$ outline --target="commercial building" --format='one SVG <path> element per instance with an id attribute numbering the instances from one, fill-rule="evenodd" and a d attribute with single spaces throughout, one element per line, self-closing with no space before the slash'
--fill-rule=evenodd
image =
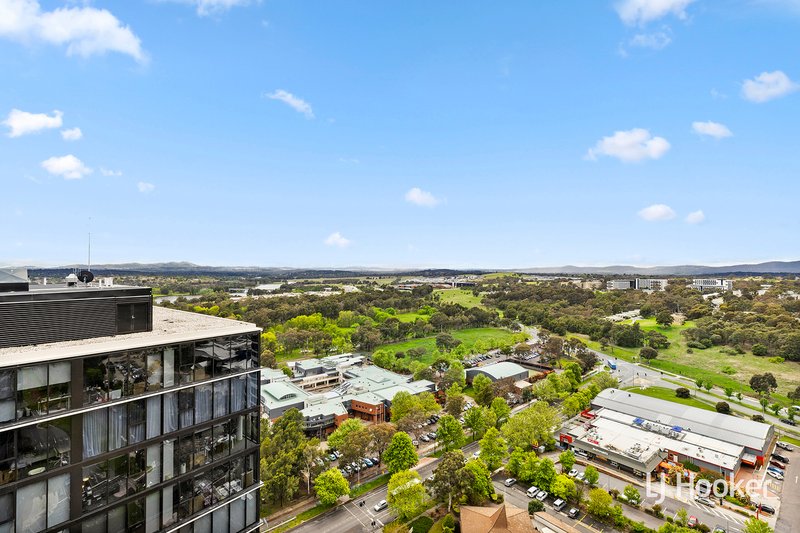
<path id="1" fill-rule="evenodd" d="M 637 278 L 635 279 L 616 279 L 608 280 L 606 284 L 607 290 L 632 290 L 630 289 L 647 290 L 660 291 L 664 290 L 668 284 L 668 279 L 642 278 Z"/>
<path id="2" fill-rule="evenodd" d="M 753 467 L 763 463 L 774 437 L 774 426 L 615 389 L 605 389 L 592 402 L 593 410 L 586 421 L 575 425 L 560 435 L 561 442 L 637 475 L 642 475 L 672 464 L 691 462 L 702 469 L 735 476 L 743 465 Z"/>
<path id="3" fill-rule="evenodd" d="M 152 306 L 150 288 L 91 286 L 70 280 L 71 285 L 31 285 L 25 290 L 0 293 L 0 531 L 33 532 L 248 532 L 258 528 L 259 450 L 258 380 L 260 330 L 252 324 Z"/>
<path id="4" fill-rule="evenodd" d="M 471 383 L 476 376 L 480 374 L 485 375 L 494 382 L 506 379 L 510 379 L 514 381 L 526 380 L 529 376 L 529 371 L 525 368 L 515 363 L 505 361 L 483 366 L 466 369 L 466 382 Z"/>
<path id="5" fill-rule="evenodd" d="M 733 280 L 714 278 L 698 278 L 692 280 L 691 284 L 689 285 L 691 288 L 703 291 L 728 291 L 733 290 Z"/>
<path id="6" fill-rule="evenodd" d="M 614 279 L 606 281 L 606 287 L 608 291 L 617 290 L 627 290 L 636 288 L 636 283 L 635 279 Z"/>

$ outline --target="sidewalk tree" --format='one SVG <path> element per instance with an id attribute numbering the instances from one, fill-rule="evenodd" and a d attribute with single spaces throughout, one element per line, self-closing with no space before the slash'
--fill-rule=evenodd
<path id="1" fill-rule="evenodd" d="M 390 507 L 399 516 L 401 520 L 406 520 L 416 515 L 423 506 L 426 491 L 418 471 L 403 470 L 392 475 L 389 481 L 387 489 L 387 501 Z"/>
<path id="2" fill-rule="evenodd" d="M 577 492 L 575 482 L 565 474 L 559 474 L 555 479 L 551 487 L 550 492 L 552 492 L 555 497 L 567 500 L 576 500 Z"/>
<path id="3" fill-rule="evenodd" d="M 447 511 L 451 510 L 453 501 L 458 501 L 461 497 L 467 493 L 472 482 L 471 476 L 465 472 L 466 461 L 463 453 L 459 450 L 444 453 L 433 474 L 433 479 L 430 483 L 430 487 L 433 494 L 437 501 L 443 502 L 447 502 Z"/>
<path id="4" fill-rule="evenodd" d="M 784 408 L 783 407 L 782 405 L 778 403 L 774 403 L 768 407 L 773 412 L 776 417 L 779 416 L 780 411 Z"/>
<path id="5" fill-rule="evenodd" d="M 390 443 L 383 456 L 383 460 L 387 465 L 389 472 L 393 474 L 405 470 L 407 470 L 416 465 L 419 459 L 415 448 L 409 435 L 403 431 L 399 431 L 393 435 Z"/>
<path id="6" fill-rule="evenodd" d="M 511 417 L 501 429 L 502 434 L 511 447 L 517 447 L 527 450 L 552 441 L 553 428 L 561 423 L 560 416 L 557 410 L 549 406 L 544 402 L 537 403 Z"/>
<path id="7" fill-rule="evenodd" d="M 588 465 L 585 470 L 584 477 L 585 482 L 590 486 L 593 486 L 597 484 L 599 480 L 599 473 L 595 467 L 591 465 Z"/>
<path id="8" fill-rule="evenodd" d="M 311 438 L 306 444 L 302 452 L 302 472 L 306 478 L 307 484 L 307 492 L 310 493 L 310 488 L 312 480 L 323 470 L 323 465 L 319 462 L 325 454 L 321 448 L 319 439 Z"/>
<path id="9" fill-rule="evenodd" d="M 461 386 L 457 383 L 453 383 L 446 391 L 446 396 L 445 411 L 452 416 L 461 416 L 465 402 L 465 398 L 461 391 Z"/>
<path id="10" fill-rule="evenodd" d="M 484 406 L 489 406 L 494 397 L 494 389 L 493 384 L 490 378 L 483 374 L 477 374 L 473 380 L 472 385 L 474 392 L 474 396 L 478 404 Z"/>
<path id="11" fill-rule="evenodd" d="M 638 490 L 632 485 L 628 483 L 623 490 L 623 494 L 629 503 L 638 506 L 641 502 L 641 496 Z"/>
<path id="12" fill-rule="evenodd" d="M 749 385 L 752 390 L 768 398 L 773 391 L 778 388 L 777 381 L 772 373 L 767 372 L 763 374 L 754 374 L 749 381 Z"/>
<path id="13" fill-rule="evenodd" d="M 730 414 L 731 410 L 730 406 L 727 402 L 723 401 L 719 401 L 721 402 L 717 402 L 715 408 L 717 412 L 724 414 Z"/>
<path id="14" fill-rule="evenodd" d="M 568 472 L 573 468 L 576 460 L 575 455 L 572 450 L 566 450 L 559 455 L 559 461 L 561 465 L 562 474 Z"/>
<path id="15" fill-rule="evenodd" d="M 526 452 L 525 452 L 519 448 L 515 448 L 511 453 L 508 461 L 505 466 L 505 470 L 513 477 L 520 478 L 520 470 L 526 457 Z"/>
<path id="16" fill-rule="evenodd" d="M 484 462 L 479 460 L 468 460 L 464 467 L 465 477 L 470 478 L 470 483 L 467 491 L 467 495 L 471 504 L 476 505 L 481 505 L 495 493 L 494 487 L 491 477 L 491 473 Z"/>
<path id="17" fill-rule="evenodd" d="M 507 455 L 507 444 L 496 428 L 490 428 L 483 437 L 480 442 L 480 457 L 490 470 L 494 471 L 502 465 L 503 461 Z"/>
<path id="18" fill-rule="evenodd" d="M 619 384 L 619 380 L 606 371 L 602 371 L 595 375 L 592 381 L 597 386 L 600 391 L 610 388 L 616 388 Z"/>
<path id="19" fill-rule="evenodd" d="M 405 391 L 400 391 L 392 398 L 391 422 L 395 423 L 400 430 L 407 431 L 420 424 L 431 415 L 439 411 L 440 407 L 432 394 L 428 392 L 424 392 L 418 395 L 414 395 Z"/>
<path id="20" fill-rule="evenodd" d="M 541 500 L 533 499 L 528 504 L 528 511 L 529 515 L 533 515 L 535 513 L 544 511 L 544 504 Z"/>
<path id="21" fill-rule="evenodd" d="M 743 533 L 773 533 L 774 531 L 767 523 L 754 517 L 750 517 L 744 524 Z"/>
<path id="22" fill-rule="evenodd" d="M 444 447 L 445 451 L 449 451 L 451 447 L 458 446 L 461 444 L 464 439 L 463 429 L 459 421 L 455 419 L 452 415 L 445 415 L 440 418 L 436 439 L 440 444 Z"/>
<path id="23" fill-rule="evenodd" d="M 360 429 L 348 433 L 344 441 L 339 450 L 342 454 L 341 460 L 341 464 L 356 463 L 360 463 L 363 457 L 365 457 L 370 448 L 371 438 L 369 430 L 365 426 Z M 361 468 L 357 472 L 357 479 L 360 483 L 360 476 Z"/>
<path id="24" fill-rule="evenodd" d="M 505 399 L 501 397 L 497 397 L 492 400 L 491 405 L 492 410 L 496 416 L 496 426 L 500 426 L 507 420 L 510 415 L 511 411 L 510 407 Z"/>
<path id="25" fill-rule="evenodd" d="M 597 518 L 604 519 L 611 516 L 613 499 L 609 493 L 603 489 L 599 488 L 594 488 L 589 493 L 587 505 L 588 512 Z"/>
<path id="26" fill-rule="evenodd" d="M 320 502 L 324 505 L 331 505 L 335 503 L 340 496 L 349 495 L 350 491 L 349 482 L 344 477 L 339 469 L 335 468 L 331 468 L 318 475 L 314 482 L 315 491 Z"/>
<path id="27" fill-rule="evenodd" d="M 691 395 L 690 390 L 684 387 L 680 387 L 676 389 L 675 388 L 675 393 L 676 397 L 687 399 L 685 398 L 690 398 Z"/>
<path id="28" fill-rule="evenodd" d="M 476 435 L 481 434 L 486 428 L 482 411 L 480 407 L 472 407 L 464 413 L 465 422 L 464 426 L 470 429 L 472 436 L 473 441 Z"/>
<path id="29" fill-rule="evenodd" d="M 370 448 L 381 461 L 386 450 L 392 441 L 393 437 L 397 433 L 397 429 L 393 424 L 384 422 L 385 423 L 379 423 L 368 427 L 370 438 Z"/>
<path id="30" fill-rule="evenodd" d="M 339 427 L 328 436 L 327 442 L 329 448 L 333 449 L 340 450 L 349 434 L 353 432 L 362 430 L 366 425 L 360 420 L 356 418 L 349 418 L 343 422 Z"/>
<path id="31" fill-rule="evenodd" d="M 533 473 L 532 483 L 541 489 L 550 490 L 555 480 L 557 475 L 553 461 L 546 457 L 540 459 Z"/>

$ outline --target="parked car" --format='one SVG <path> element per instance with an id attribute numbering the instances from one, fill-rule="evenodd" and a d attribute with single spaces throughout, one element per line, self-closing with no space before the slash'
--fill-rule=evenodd
<path id="1" fill-rule="evenodd" d="M 783 442 L 777 442 L 776 446 L 788 452 L 789 452 L 793 451 L 793 447 L 787 443 Z"/>
<path id="2" fill-rule="evenodd" d="M 784 470 L 781 468 L 780 468 L 773 466 L 768 466 L 767 469 L 767 471 L 771 471 L 782 475 L 784 474 Z"/>
<path id="3" fill-rule="evenodd" d="M 554 501 L 553 506 L 554 510 L 559 511 L 560 511 L 566 506 L 567 502 L 559 498 Z"/>
<path id="4" fill-rule="evenodd" d="M 548 496 L 550 494 L 546 491 L 542 490 L 536 495 L 536 499 L 543 502 Z"/>
<path id="5" fill-rule="evenodd" d="M 412 440 L 412 445 L 417 446 L 419 445 L 419 441 L 417 440 Z"/>
<path id="6" fill-rule="evenodd" d="M 331 454 L 327 456 L 328 460 L 331 461 L 331 462 L 336 460 L 337 459 L 336 455 L 332 454 Z"/>
<path id="7" fill-rule="evenodd" d="M 760 507 L 761 512 L 772 515 L 776 514 L 775 513 L 775 509 L 769 505 L 761 504 Z"/>
<path id="8" fill-rule="evenodd" d="M 568 474 L 569 477 L 576 477 L 579 472 L 575 469 L 571 469 Z"/>
<path id="9" fill-rule="evenodd" d="M 586 451 L 579 449 L 574 450 L 574 452 L 575 455 L 580 456 L 586 458 L 588 457 L 588 453 Z"/>
<path id="10" fill-rule="evenodd" d="M 696 496 L 694 500 L 700 503 L 709 507 L 715 507 L 715 505 L 713 501 L 707 497 L 703 496 Z"/>
<path id="11" fill-rule="evenodd" d="M 579 515 L 579 509 L 572 507 L 574 508 L 570 508 L 568 512 L 568 516 L 573 519 L 576 519 Z"/>
<path id="12" fill-rule="evenodd" d="M 363 461 L 364 466 L 368 468 L 371 468 L 373 465 L 372 461 L 370 459 L 366 458 Z"/>
<path id="13" fill-rule="evenodd" d="M 376 465 L 376 466 L 380 464 L 380 460 L 378 457 L 377 457 L 370 458 L 374 465 Z"/>
<path id="14" fill-rule="evenodd" d="M 332 452 L 336 457 L 337 459 L 342 457 L 342 453 L 340 451 L 336 450 Z"/>
<path id="15" fill-rule="evenodd" d="M 697 527 L 699 522 L 697 518 L 693 515 L 688 518 L 687 525 L 688 527 L 693 528 Z"/>
<path id="16" fill-rule="evenodd" d="M 781 455 L 775 454 L 773 452 L 772 459 L 775 460 L 782 462 L 780 463 L 784 463 L 788 464 L 789 463 L 789 459 Z"/>
<path id="17" fill-rule="evenodd" d="M 379 512 L 387 508 L 388 504 L 386 500 L 382 500 L 376 504 L 373 508 L 374 512 Z"/>
<path id="18" fill-rule="evenodd" d="M 422 435 L 420 438 L 421 441 L 426 442 L 430 442 L 431 439 L 426 435 Z"/>
<path id="19" fill-rule="evenodd" d="M 788 418 L 783 418 L 779 420 L 781 421 L 781 422 L 791 426 L 797 426 L 797 422 Z"/>
<path id="20" fill-rule="evenodd" d="M 768 475 L 778 480 L 783 480 L 785 476 L 781 473 L 774 470 L 767 470 L 767 475 Z"/>
<path id="21" fill-rule="evenodd" d="M 585 483 L 585 473 L 583 472 L 579 472 L 575 475 L 575 479 L 577 480 Z"/>
<path id="22" fill-rule="evenodd" d="M 472 455 L 473 458 L 475 459 L 479 458 L 480 454 L 480 451 L 475 451 Z"/>
<path id="23" fill-rule="evenodd" d="M 529 498 L 533 498 L 539 493 L 539 489 L 535 486 L 531 486 L 526 492 L 526 494 Z"/>
<path id="24" fill-rule="evenodd" d="M 507 478 L 504 482 L 504 486 L 509 487 L 510 487 L 515 484 L 517 480 L 514 478 Z"/>
<path id="25" fill-rule="evenodd" d="M 778 469 L 779 469 L 782 473 L 785 468 L 785 464 L 774 460 L 770 460 L 770 465 Z"/>

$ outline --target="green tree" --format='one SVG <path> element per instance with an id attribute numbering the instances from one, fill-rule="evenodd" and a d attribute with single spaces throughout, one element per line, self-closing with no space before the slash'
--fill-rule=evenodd
<path id="1" fill-rule="evenodd" d="M 540 459 L 534 472 L 532 482 L 541 489 L 550 491 L 557 475 L 553 461 L 546 457 Z"/>
<path id="2" fill-rule="evenodd" d="M 783 409 L 782 405 L 778 403 L 774 403 L 768 407 L 773 412 L 775 416 L 779 416 L 780 411 Z"/>
<path id="3" fill-rule="evenodd" d="M 589 513 L 601 519 L 611 516 L 613 499 L 609 493 L 603 489 L 599 488 L 593 488 L 589 493 L 587 505 L 587 509 Z"/>
<path id="4" fill-rule="evenodd" d="M 359 463 L 363 457 L 365 457 L 370 448 L 371 440 L 370 431 L 365 427 L 347 434 L 343 443 L 339 449 L 342 452 L 341 463 L 346 464 L 354 462 Z M 356 473 L 358 482 L 360 482 L 361 469 Z"/>
<path id="5" fill-rule="evenodd" d="M 760 405 L 762 406 L 762 410 L 765 414 L 769 403 L 769 399 L 763 396 L 759 399 Z"/>
<path id="6" fill-rule="evenodd" d="M 574 465 L 576 460 L 575 455 L 571 450 L 566 450 L 559 455 L 559 460 L 561 467 L 562 473 L 568 472 L 572 469 Z"/>
<path id="7" fill-rule="evenodd" d="M 638 490 L 632 485 L 628 483 L 623 490 L 623 494 L 629 503 L 635 505 L 639 505 L 641 501 L 641 496 Z"/>
<path id="8" fill-rule="evenodd" d="M 695 380 L 695 382 L 696 388 L 699 390 L 703 388 L 704 382 L 704 380 L 700 378 L 699 378 Z"/>
<path id="9" fill-rule="evenodd" d="M 312 480 L 322 471 L 323 467 L 319 462 L 325 454 L 321 448 L 319 439 L 314 438 L 308 441 L 302 451 L 302 472 L 306 478 L 307 484 L 307 492 L 310 493 L 310 488 Z"/>
<path id="10" fill-rule="evenodd" d="M 465 400 L 464 396 L 461 391 L 461 387 L 458 383 L 454 383 L 446 390 L 446 396 L 445 411 L 452 416 L 460 416 L 463 411 Z"/>
<path id="11" fill-rule="evenodd" d="M 656 323 L 660 326 L 664 328 L 669 328 L 673 322 L 673 318 L 671 313 L 667 310 L 662 310 L 657 313 L 655 319 Z"/>
<path id="12" fill-rule="evenodd" d="M 483 503 L 495 493 L 494 487 L 491 477 L 491 473 L 483 461 L 475 460 L 470 460 L 465 463 L 464 470 L 471 482 L 467 491 L 467 495 L 470 501 L 474 505 L 479 505 Z"/>
<path id="13" fill-rule="evenodd" d="M 442 376 L 441 385 L 444 388 L 448 388 L 457 383 L 462 390 L 466 385 L 464 365 L 459 361 L 452 361 L 447 369 Z"/>
<path id="14" fill-rule="evenodd" d="M 684 508 L 680 508 L 677 512 L 674 520 L 678 525 L 682 527 L 686 527 L 688 522 L 688 511 Z"/>
<path id="15" fill-rule="evenodd" d="M 465 420 L 464 426 L 471 431 L 473 441 L 475 438 L 476 434 L 481 434 L 486 428 L 483 415 L 480 407 L 472 407 L 467 410 L 464 416 Z"/>
<path id="16" fill-rule="evenodd" d="M 731 410 L 730 406 L 727 402 L 722 401 L 718 402 L 717 401 L 715 408 L 717 412 L 724 414 L 730 414 Z"/>
<path id="17" fill-rule="evenodd" d="M 392 475 L 389 481 L 387 489 L 387 501 L 391 509 L 399 516 L 401 520 L 406 520 L 416 515 L 423 506 L 426 492 L 419 473 L 415 471 L 403 470 Z"/>
<path id="18" fill-rule="evenodd" d="M 544 504 L 541 500 L 534 499 L 528 502 L 528 511 L 529 515 L 533 515 L 537 512 L 541 512 L 544 511 Z"/>
<path id="19" fill-rule="evenodd" d="M 599 473 L 595 467 L 591 465 L 588 465 L 585 470 L 584 475 L 584 480 L 589 486 L 593 486 L 597 484 L 599 480 Z"/>
<path id="20" fill-rule="evenodd" d="M 592 381 L 597 386 L 600 391 L 610 388 L 616 388 L 619 384 L 619 380 L 606 371 L 603 371 L 596 374 Z"/>
<path id="21" fill-rule="evenodd" d="M 750 517 L 745 521 L 743 533 L 773 533 L 774 531 L 767 523 L 754 517 Z"/>
<path id="22" fill-rule="evenodd" d="M 490 470 L 494 471 L 501 466 L 503 461 L 508 454 L 507 449 L 507 444 L 496 428 L 490 428 L 483 437 L 480 442 L 480 457 Z"/>
<path id="23" fill-rule="evenodd" d="M 453 416 L 448 414 L 440 418 L 436 439 L 444 447 L 445 451 L 449 451 L 451 447 L 460 445 L 464 438 L 463 430 L 461 424 Z"/>
<path id="24" fill-rule="evenodd" d="M 725 387 L 724 390 L 725 396 L 730 399 L 733 395 L 734 391 L 733 392 L 733 388 L 729 387 Z"/>
<path id="25" fill-rule="evenodd" d="M 393 424 L 384 422 L 372 425 L 367 428 L 370 436 L 370 448 L 379 459 L 379 466 L 385 451 L 391 443 L 394 436 L 397 432 L 397 428 Z"/>
<path id="26" fill-rule="evenodd" d="M 770 394 L 777 388 L 777 381 L 772 373 L 767 372 L 763 374 L 757 374 L 752 376 L 749 382 L 751 389 L 769 398 Z"/>
<path id="27" fill-rule="evenodd" d="M 340 450 L 349 434 L 357 431 L 361 431 L 365 426 L 363 422 L 356 418 L 349 418 L 343 422 L 336 430 L 329 435 L 327 441 L 329 448 Z"/>
<path id="28" fill-rule="evenodd" d="M 510 407 L 505 399 L 501 397 L 497 397 L 492 400 L 491 405 L 491 410 L 495 413 L 497 421 L 496 423 L 499 427 L 507 420 L 511 412 L 511 408 Z"/>
<path id="29" fill-rule="evenodd" d="M 644 346 L 646 347 L 641 348 L 639 354 L 640 357 L 648 361 L 652 360 L 658 357 L 658 352 L 656 349 L 649 346 Z"/>
<path id="30" fill-rule="evenodd" d="M 526 457 L 526 452 L 519 448 L 515 448 L 511 453 L 505 467 L 506 471 L 513 477 L 520 477 L 520 470 L 524 461 Z"/>
<path id="31" fill-rule="evenodd" d="M 483 374 L 477 374 L 473 380 L 472 384 L 474 392 L 474 396 L 478 404 L 485 406 L 489 406 L 494 398 L 494 391 L 493 384 L 490 378 Z"/>
<path id="32" fill-rule="evenodd" d="M 553 430 L 561 421 L 557 410 L 549 406 L 544 402 L 537 403 L 511 417 L 501 429 L 502 434 L 511 447 L 526 450 L 552 441 Z"/>
<path id="33" fill-rule="evenodd" d="M 466 495 L 472 482 L 471 475 L 465 471 L 466 461 L 463 454 L 460 450 L 445 452 L 433 473 L 433 478 L 430 482 L 430 487 L 433 494 L 437 501 L 447 502 L 447 511 L 452 510 L 452 504 L 454 500 L 458 501 L 462 495 Z"/>
<path id="34" fill-rule="evenodd" d="M 335 468 L 330 469 L 318 475 L 314 481 L 314 485 L 317 496 L 320 502 L 324 505 L 331 505 L 335 503 L 340 496 L 349 495 L 350 491 L 349 482 L 344 477 L 339 469 Z"/>
<path id="35" fill-rule="evenodd" d="M 566 500 L 575 500 L 577 493 L 575 482 L 565 474 L 559 474 L 552 483 L 550 491 L 558 498 Z"/>
<path id="36" fill-rule="evenodd" d="M 387 465 L 390 473 L 394 474 L 403 470 L 407 470 L 417 464 L 419 459 L 411 438 L 406 432 L 399 431 L 393 435 L 390 443 L 383 456 L 383 460 Z"/>
<path id="37" fill-rule="evenodd" d="M 262 460 L 260 464 L 261 478 L 264 484 L 263 494 L 264 500 L 271 500 L 281 506 L 297 494 L 304 462 L 303 453 L 307 443 L 303 428 L 303 417 L 297 409 L 290 409 L 268 427 L 264 426 L 260 448 Z"/>

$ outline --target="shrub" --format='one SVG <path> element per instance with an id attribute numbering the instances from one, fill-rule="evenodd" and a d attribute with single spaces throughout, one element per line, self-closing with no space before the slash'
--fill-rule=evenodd
<path id="1" fill-rule="evenodd" d="M 678 398 L 689 398 L 691 395 L 690 390 L 684 387 L 681 387 L 677 389 L 676 388 L 675 393 Z"/>
<path id="2" fill-rule="evenodd" d="M 701 523 L 699 523 L 696 528 L 696 529 L 702 533 L 710 533 L 710 527 L 705 524 Z"/>
<path id="3" fill-rule="evenodd" d="M 728 375 L 732 375 L 737 373 L 736 369 L 728 365 L 726 365 L 721 368 L 721 372 Z"/>
<path id="4" fill-rule="evenodd" d="M 758 344 L 753 345 L 752 350 L 753 355 L 758 356 L 764 356 L 768 355 L 768 351 L 767 347 L 760 343 Z"/>
<path id="5" fill-rule="evenodd" d="M 611 489 L 607 492 L 613 497 L 611 498 L 617 499 L 620 493 L 620 491 L 616 489 Z"/>
<path id="6" fill-rule="evenodd" d="M 717 412 L 724 414 L 730 414 L 731 410 L 730 406 L 727 402 L 723 401 L 717 402 L 717 403 L 715 407 Z"/>
<path id="7" fill-rule="evenodd" d="M 659 504 L 654 504 L 651 509 L 654 516 L 661 518 L 663 517 L 663 513 L 662 506 Z"/>
<path id="8" fill-rule="evenodd" d="M 760 414 L 755 414 L 751 416 L 751 418 L 752 420 L 758 422 L 765 422 L 765 418 Z"/>
<path id="9" fill-rule="evenodd" d="M 687 460 L 681 463 L 686 469 L 694 472 L 700 472 L 700 467 L 688 460 Z"/>
<path id="10" fill-rule="evenodd" d="M 534 499 L 529 502 L 528 507 L 528 514 L 532 515 L 537 512 L 540 512 L 544 510 L 544 505 L 541 501 Z"/>
<path id="11" fill-rule="evenodd" d="M 784 362 L 786 360 L 782 357 L 778 357 L 772 357 L 767 360 L 771 363 L 780 364 Z"/>
<path id="12" fill-rule="evenodd" d="M 704 344 L 700 342 L 696 341 L 690 341 L 686 344 L 688 348 L 704 350 L 708 347 Z"/>
<path id="13" fill-rule="evenodd" d="M 455 526 L 455 518 L 452 514 L 448 514 L 443 518 L 442 523 L 443 527 L 447 527 L 454 528 Z"/>

